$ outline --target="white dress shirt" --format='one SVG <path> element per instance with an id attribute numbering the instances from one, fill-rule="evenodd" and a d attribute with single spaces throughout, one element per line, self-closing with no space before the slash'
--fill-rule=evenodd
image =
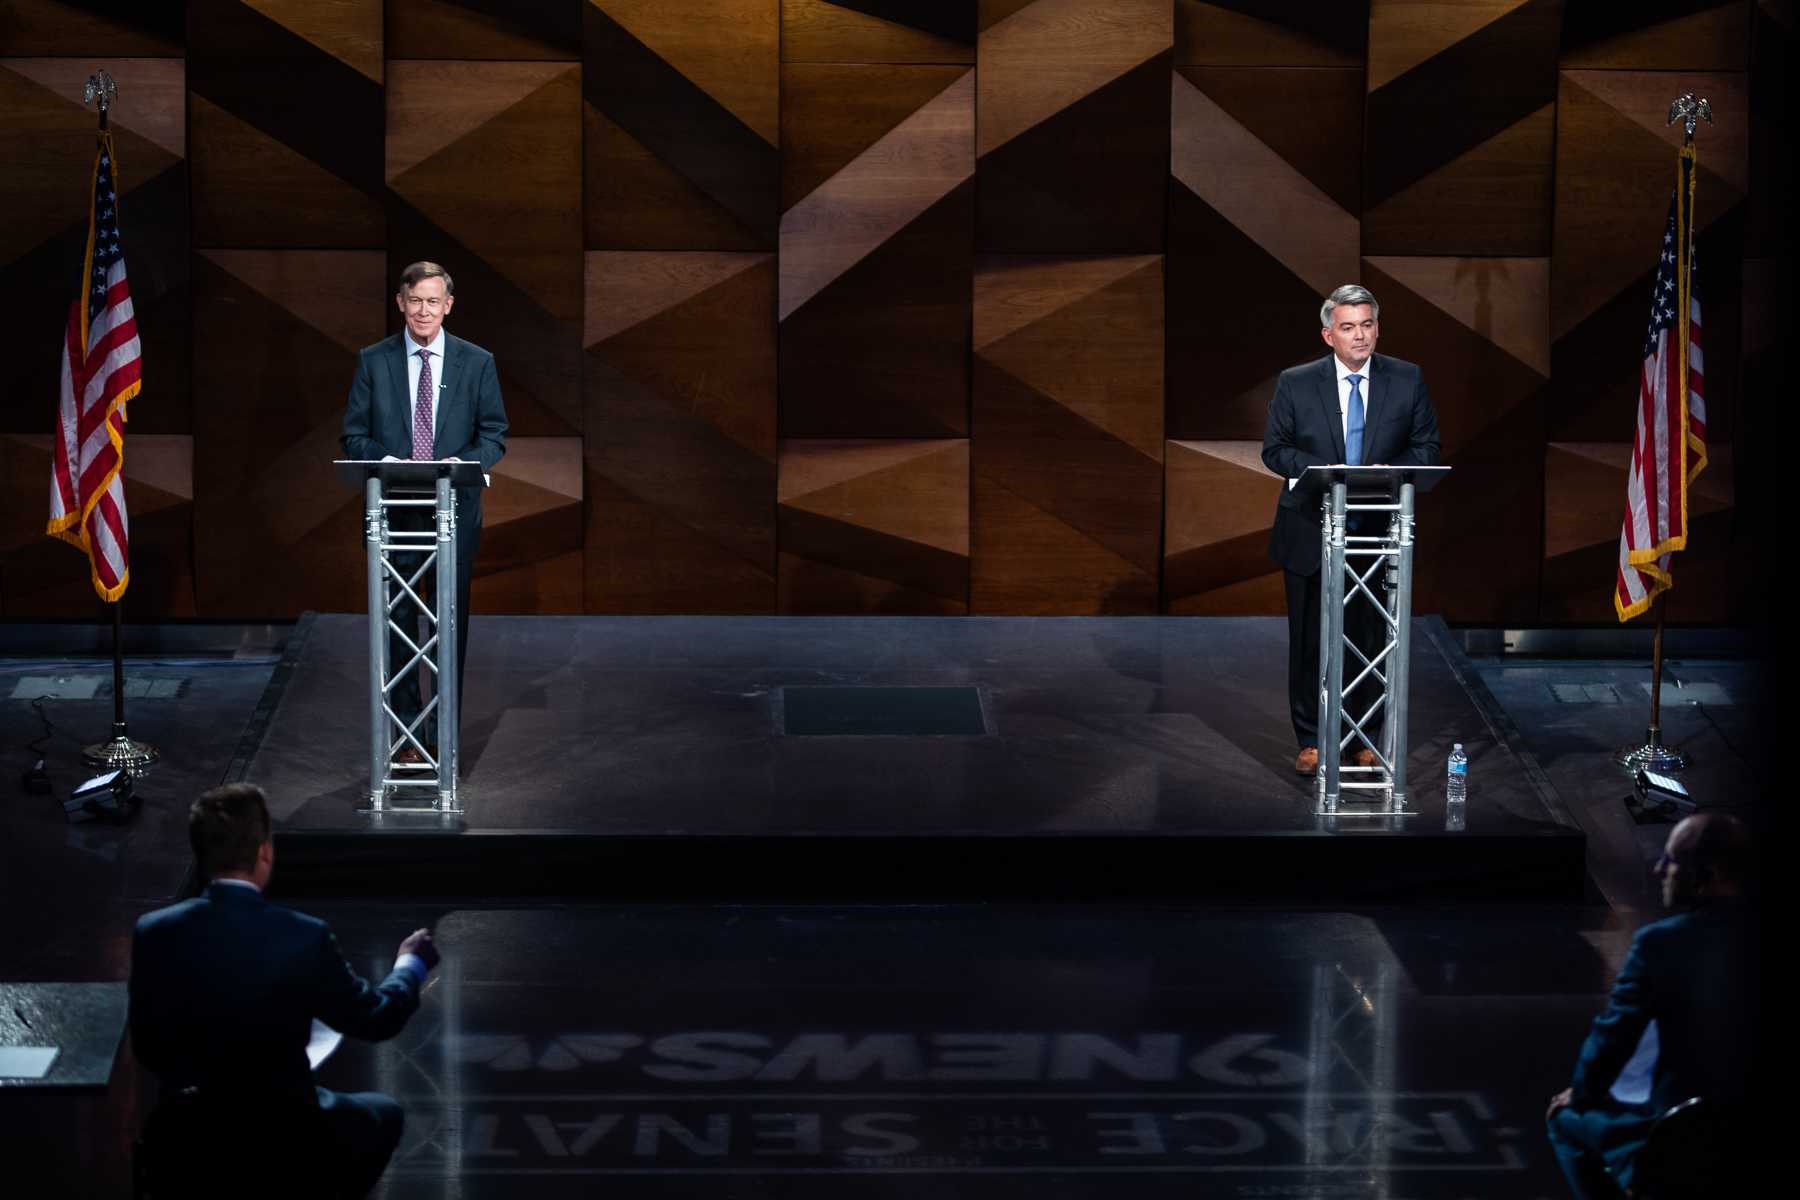
<path id="1" fill-rule="evenodd" d="M 403 342 L 407 352 L 408 370 L 408 421 L 409 439 L 412 426 L 413 409 L 416 404 L 421 366 L 421 360 L 418 353 L 422 348 L 429 351 L 434 386 L 431 394 L 432 427 L 435 435 L 438 425 L 438 403 L 443 387 L 443 371 L 446 336 L 441 324 L 433 340 L 428 346 L 422 347 L 414 341 L 410 331 L 402 332 Z"/>
<path id="2" fill-rule="evenodd" d="M 1369 414 L 1369 379 L 1373 356 L 1358 369 L 1351 368 L 1333 354 L 1332 360 L 1337 382 L 1340 422 L 1347 453 L 1348 441 L 1348 413 L 1350 390 L 1349 378 L 1353 373 L 1361 376 L 1359 388 L 1363 403 L 1365 431 Z M 1298 484 L 1298 479 L 1289 479 L 1286 484 L 1290 491 Z"/>

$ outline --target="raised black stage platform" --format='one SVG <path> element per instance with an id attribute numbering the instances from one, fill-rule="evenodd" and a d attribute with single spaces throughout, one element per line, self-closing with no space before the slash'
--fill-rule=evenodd
<path id="1" fill-rule="evenodd" d="M 923 618 L 475 617 L 464 702 L 464 817 L 447 828 L 435 815 L 366 815 L 366 621 L 358 615 L 311 615 L 298 626 L 231 773 L 267 787 L 278 823 L 278 887 L 289 893 L 492 895 L 550 894 L 794 900 L 1176 897 L 1340 899 L 1440 895 L 1580 896 L 1583 843 L 1542 774 L 1508 737 L 1509 723 L 1435 618 L 1415 625 L 1410 760 L 1414 817 L 1320 821 L 1307 782 L 1294 775 L 1285 690 L 1285 622 L 1258 618 Z M 1443 763 L 1454 740 L 1468 747 L 1472 781 L 1467 832 L 1444 831 Z"/>

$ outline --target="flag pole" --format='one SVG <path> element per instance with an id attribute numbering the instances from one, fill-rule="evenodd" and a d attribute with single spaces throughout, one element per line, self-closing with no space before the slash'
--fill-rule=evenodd
<path id="1" fill-rule="evenodd" d="M 1665 772 L 1682 770 L 1690 765 L 1690 758 L 1683 750 L 1663 745 L 1660 724 L 1660 704 L 1664 659 L 1664 637 L 1667 591 L 1657 594 L 1653 602 L 1654 626 L 1652 649 L 1652 679 L 1649 722 L 1644 743 L 1634 747 L 1626 747 L 1616 752 L 1614 760 L 1634 773 L 1644 769 Z"/>
<path id="2" fill-rule="evenodd" d="M 1683 173 L 1677 188 L 1677 204 L 1685 207 L 1685 220 L 1679 224 L 1676 250 L 1681 291 L 1679 304 L 1682 333 L 1680 338 L 1681 376 L 1685 388 L 1687 378 L 1687 338 L 1689 265 L 1688 254 L 1692 241 L 1695 219 L 1691 203 L 1695 161 L 1694 137 L 1699 119 L 1712 123 L 1711 105 L 1704 99 L 1689 93 L 1677 98 L 1671 106 L 1668 123 L 1684 122 Z M 1666 582 L 1653 598 L 1654 624 L 1652 647 L 1652 678 L 1649 721 L 1644 744 L 1623 748 L 1614 754 L 1615 761 L 1635 774 L 1638 770 L 1679 771 L 1689 766 L 1691 761 L 1685 751 L 1663 745 L 1660 724 L 1660 704 L 1663 673 L 1667 591 Z"/>
<path id="3" fill-rule="evenodd" d="M 89 766 L 125 771 L 132 776 L 140 776 L 161 756 L 156 746 L 136 741 L 129 736 L 125 715 L 125 682 L 122 647 L 122 595 L 106 603 L 111 610 L 114 713 L 111 740 L 83 747 L 82 757 Z M 87 80 L 83 102 L 97 104 L 99 133 L 104 135 L 109 127 L 109 110 L 117 94 L 117 83 L 102 69 Z"/>
<path id="4" fill-rule="evenodd" d="M 85 747 L 82 752 L 84 761 L 93 767 L 123 770 L 134 777 L 142 775 L 161 755 L 154 745 L 133 740 L 129 735 L 125 715 L 125 680 L 122 649 L 122 600 L 110 602 L 113 651 L 114 720 L 111 740 Z"/>

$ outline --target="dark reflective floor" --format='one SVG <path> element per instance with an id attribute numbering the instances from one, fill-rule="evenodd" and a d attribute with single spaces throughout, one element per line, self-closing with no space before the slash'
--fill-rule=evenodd
<path id="1" fill-rule="evenodd" d="M 800 909 L 584 907 L 477 911 L 358 903 L 306 906 L 333 923 L 347 952 L 372 975 L 388 967 L 398 935 L 424 921 L 436 927 L 446 955 L 413 1022 L 388 1044 L 347 1043 L 320 1071 L 326 1086 L 393 1093 L 407 1109 L 407 1134 L 377 1195 L 388 1197 L 1206 1197 L 1535 1198 L 1562 1194 L 1539 1132 L 1544 1101 L 1558 1087 L 1630 930 L 1604 910 L 1417 911 L 1202 911 L 1080 908 Z M 155 1091 L 126 1053 L 106 1094 L 0 1098 L 6 1129 L 50 1166 L 65 1195 L 122 1195 L 128 1141 Z"/>
<path id="2" fill-rule="evenodd" d="M 1314 831 L 1312 784 L 1292 771 L 1295 746 L 1285 680 L 1286 624 L 1282 618 L 657 618 L 481 616 L 472 621 L 461 756 L 468 828 L 626 833 L 1140 833 Z M 246 777 L 268 788 L 282 829 L 365 831 L 368 786 L 367 621 L 353 615 L 320 614 L 307 625 L 273 720 L 248 761 Z M 1464 743 L 1482 798 L 1467 811 L 1467 836 L 1533 834 L 1559 818 L 1515 763 L 1460 674 L 1463 660 L 1438 619 L 1414 621 L 1409 732 L 1413 832 L 1444 829 L 1443 774 L 1451 743 Z M 816 737 L 784 735 L 784 688 L 825 686 L 976 688 L 987 732 L 984 736 Z"/>
<path id="3" fill-rule="evenodd" d="M 1596 664 L 1490 664 L 1481 670 L 1588 834 L 1590 872 L 1603 883 L 1590 908 L 1501 904 L 1350 911 L 1068 906 L 926 908 L 508 907 L 506 900 L 298 902 L 334 922 L 349 953 L 371 973 L 385 969 L 402 932 L 432 923 L 448 955 L 418 1017 L 395 1043 L 346 1046 L 323 1070 L 332 1087 L 386 1087 L 405 1101 L 410 1127 L 382 1193 L 391 1197 L 1382 1197 L 1392 1199 L 1564 1196 L 1540 1137 L 1544 1100 L 1565 1083 L 1570 1060 L 1634 926 L 1654 915 L 1643 873 L 1662 830 L 1626 822 L 1604 753 L 1631 734 L 1636 706 L 1553 700 L 1550 685 L 1613 678 Z M 145 810 L 127 827 L 65 825 L 56 799 L 10 792 L 0 812 L 0 981 L 123 980 L 133 920 L 173 895 L 188 867 L 182 820 L 187 799 L 232 770 L 273 661 L 133 662 L 132 679 L 186 683 L 132 705 L 133 732 L 161 743 L 167 758 L 141 786 Z M 0 1091 L 0 1146 L 40 1180 L 21 1196 L 126 1196 L 130 1142 L 155 1094 L 125 1045 L 106 1089 L 56 1094 Z M 1764 794 L 1755 758 L 1775 709 L 1763 669 L 1686 665 L 1685 679 L 1726 689 L 1665 719 L 1700 759 L 1692 778 L 1716 801 Z M 0 768 L 16 780 L 40 729 L 17 681 L 60 670 L 106 671 L 102 663 L 0 662 Z M 79 779 L 78 747 L 105 733 L 111 702 L 103 697 L 48 705 L 57 729 L 42 749 L 59 790 Z"/>
<path id="4" fill-rule="evenodd" d="M 346 1047 L 322 1072 L 329 1086 L 384 1089 L 403 1099 L 410 1124 L 383 1191 L 386 1196 L 1209 1196 L 1531 1197 L 1557 1194 L 1558 1182 L 1539 1135 L 1543 1102 L 1556 1089 L 1628 932 L 1600 911 L 1513 911 L 1502 934 L 1489 912 L 1221 912 L 1037 909 L 836 910 L 575 908 L 444 913 L 435 920 L 447 957 L 418 1017 L 394 1043 Z M 372 970 L 386 961 L 393 935 L 429 911 L 376 913 L 360 908 L 327 914 Z"/>

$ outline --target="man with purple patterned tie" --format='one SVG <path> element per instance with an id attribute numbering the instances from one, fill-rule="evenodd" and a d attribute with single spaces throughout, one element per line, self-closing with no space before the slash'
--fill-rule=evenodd
<path id="1" fill-rule="evenodd" d="M 1379 333 L 1379 305 L 1368 289 L 1349 283 L 1331 292 L 1321 307 L 1322 336 L 1331 353 L 1315 361 L 1287 369 L 1280 375 L 1269 411 L 1262 452 L 1264 465 L 1289 482 L 1280 496 L 1271 533 L 1269 556 L 1283 568 L 1289 624 L 1289 690 L 1292 721 L 1299 747 L 1294 769 L 1305 776 L 1316 773 L 1318 758 L 1320 579 L 1322 542 L 1320 497 L 1296 492 L 1293 484 L 1308 465 L 1435 466 L 1440 448 L 1437 418 L 1417 365 L 1374 353 Z M 1365 597 L 1355 595 L 1346 609 L 1346 633 L 1367 658 L 1381 645 L 1383 617 Z M 1378 694 L 1371 681 L 1345 698 L 1347 712 L 1364 713 Z M 1347 749 L 1346 763 L 1371 766 L 1375 755 L 1358 743 Z M 1380 740 L 1382 713 L 1363 726 L 1372 740 Z"/>
<path id="2" fill-rule="evenodd" d="M 454 284 L 446 269 L 433 262 L 415 262 L 403 270 L 395 300 L 406 330 L 362 350 L 350 391 L 341 442 L 346 456 L 353 459 L 475 461 L 487 472 L 504 456 L 507 426 L 494 357 L 483 348 L 448 334 L 442 327 L 454 304 Z M 458 689 L 460 694 L 469 627 L 471 571 L 480 540 L 482 501 L 480 488 L 457 488 L 456 493 L 457 539 Z M 421 710 L 424 669 L 418 668 L 419 681 L 395 688 L 391 698 L 396 715 L 410 723 Z M 426 510 L 398 509 L 389 518 L 395 528 L 429 529 L 433 520 Z M 413 651 L 397 635 L 390 639 L 390 660 L 398 667 L 411 659 Z M 421 614 L 404 598 L 396 609 L 397 624 L 412 628 Z M 433 747 L 436 742 L 435 712 L 420 728 L 420 740 Z M 420 555 L 396 555 L 402 571 L 416 569 Z M 410 745 L 395 755 L 398 761 L 420 761 Z"/>

